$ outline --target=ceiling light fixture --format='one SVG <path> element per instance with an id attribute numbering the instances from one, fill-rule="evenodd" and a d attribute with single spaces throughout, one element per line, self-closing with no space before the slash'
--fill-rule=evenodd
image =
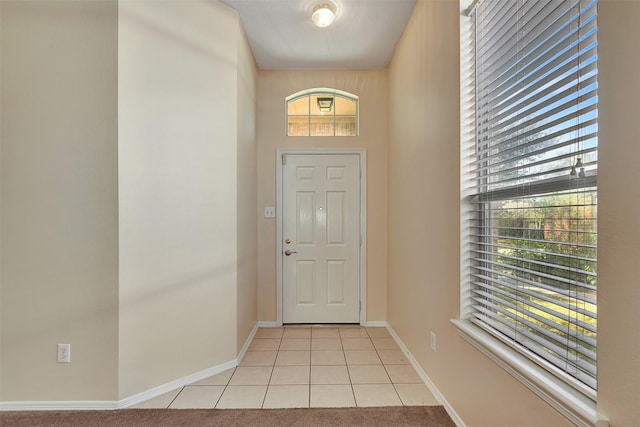
<path id="1" fill-rule="evenodd" d="M 322 28 L 326 27 L 332 24 L 335 18 L 335 14 L 334 9 L 332 5 L 328 3 L 321 3 L 316 6 L 313 10 L 312 19 L 315 25 Z"/>
<path id="2" fill-rule="evenodd" d="M 332 97 L 321 97 L 317 98 L 317 103 L 318 107 L 321 112 L 331 112 L 331 111 L 333 104 L 334 98 Z"/>

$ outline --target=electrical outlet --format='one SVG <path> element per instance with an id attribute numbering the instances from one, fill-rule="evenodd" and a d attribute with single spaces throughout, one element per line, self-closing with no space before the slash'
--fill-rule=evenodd
<path id="1" fill-rule="evenodd" d="M 435 333 L 431 331 L 430 334 L 430 346 L 432 351 L 435 352 L 436 350 L 436 335 Z"/>
<path id="2" fill-rule="evenodd" d="M 58 344 L 57 353 L 57 362 L 60 363 L 70 363 L 70 344 Z"/>

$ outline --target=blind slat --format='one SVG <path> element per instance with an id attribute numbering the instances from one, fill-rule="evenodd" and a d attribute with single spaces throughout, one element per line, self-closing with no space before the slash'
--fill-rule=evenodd
<path id="1" fill-rule="evenodd" d="M 477 66 L 483 73 L 481 84 L 483 95 L 488 96 L 493 100 L 498 98 L 495 94 L 503 91 L 507 88 L 513 87 L 514 82 L 526 76 L 530 76 L 534 73 L 541 75 L 558 66 L 565 63 L 578 54 L 578 46 L 590 46 L 589 40 L 594 41 L 592 36 L 595 29 L 595 21 L 590 21 L 579 30 L 577 27 L 567 27 L 546 40 L 525 56 L 517 56 L 518 49 L 516 47 L 515 53 L 511 51 L 503 52 L 500 58 L 506 62 L 491 66 L 486 65 L 481 50 L 476 54 Z M 509 68 L 517 67 L 517 73 L 509 73 Z M 578 35 L 581 31 L 583 39 L 578 41 Z M 582 51 L 582 56 L 587 58 L 586 51 Z M 510 59 L 515 62 L 508 62 Z"/>
<path id="2" fill-rule="evenodd" d="M 563 99 L 568 98 L 574 101 L 587 99 L 595 95 L 594 89 L 597 81 L 596 76 L 591 76 L 576 84 L 574 83 L 577 77 L 574 73 L 570 73 L 560 80 L 555 76 L 551 76 L 550 81 L 556 81 L 556 84 L 551 84 L 543 89 L 528 95 L 517 102 L 509 105 L 506 108 L 502 107 L 498 113 L 485 120 L 481 129 L 482 133 L 491 134 L 496 128 L 507 127 L 520 118 L 544 109 L 563 100 Z M 593 71 L 596 65 L 592 63 L 585 67 L 586 71 Z M 585 93 L 579 93 L 576 90 L 590 89 Z M 546 114 L 539 117 L 544 118 L 548 116 Z"/>
<path id="3" fill-rule="evenodd" d="M 529 306 L 523 305 L 521 300 L 497 289 L 493 289 L 492 292 L 482 291 L 477 289 L 473 291 L 476 296 L 475 300 L 482 305 L 487 305 L 494 308 L 502 308 L 513 319 L 534 328 L 538 332 L 555 341 L 562 343 L 573 342 L 574 346 L 572 349 L 595 361 L 595 353 L 588 348 L 595 345 L 595 341 L 588 336 L 580 333 L 575 330 L 570 330 L 566 333 L 566 328 L 562 324 L 551 321 L 548 316 L 541 316 L 535 313 L 534 309 L 538 309 L 553 316 L 561 316 L 561 313 L 555 312 L 551 310 L 542 310 L 541 305 L 533 303 Z M 534 322 L 521 319 L 524 317 L 529 317 L 540 323 L 549 327 L 549 328 L 542 327 Z M 515 299 L 520 305 L 512 303 L 509 299 Z M 492 301 L 489 303 L 485 302 L 488 300 Z"/>
<path id="4" fill-rule="evenodd" d="M 553 128 L 554 124 L 559 124 L 568 121 L 573 121 L 574 125 L 580 121 L 576 118 L 590 111 L 597 109 L 595 91 L 594 89 L 589 97 L 577 104 L 575 100 L 568 100 L 550 109 L 540 116 L 528 117 L 517 124 L 527 130 L 529 135 L 539 133 L 543 133 L 546 129 Z M 506 137 L 509 140 L 518 140 L 522 138 L 522 134 L 520 130 L 510 128 L 506 128 L 491 133 L 483 143 L 488 145 L 493 141 L 497 141 L 502 142 Z M 550 119 L 555 116 L 557 118 L 549 122 L 543 121 L 548 118 Z M 482 138 L 483 134 L 481 130 L 479 133 Z"/>
<path id="5" fill-rule="evenodd" d="M 517 7 L 513 7 L 503 17 L 499 17 L 499 21 L 506 19 L 512 24 L 509 26 L 497 26 L 493 27 L 489 26 L 486 30 L 487 35 L 478 40 L 477 47 L 478 51 L 483 54 L 483 58 L 487 65 L 483 71 L 490 72 L 498 62 L 505 63 L 501 60 L 508 54 L 514 54 L 514 52 L 518 52 L 529 43 L 527 39 L 531 37 L 532 29 L 544 21 L 544 17 L 539 14 L 544 11 L 541 3 L 531 2 L 521 5 L 525 8 L 531 6 L 528 10 L 521 11 L 520 16 L 516 16 L 515 12 L 519 11 Z M 518 6 L 514 4 L 511 6 Z M 516 49 L 518 46 L 520 50 Z"/>
<path id="6" fill-rule="evenodd" d="M 526 73 L 531 69 L 535 69 L 548 62 L 559 54 L 568 50 L 572 50 L 580 40 L 579 36 L 588 37 L 595 30 L 595 9 L 591 9 L 578 16 L 577 12 L 565 11 L 571 16 L 560 16 L 558 20 L 550 25 L 546 30 L 538 35 L 539 39 L 530 44 L 516 43 L 515 37 L 507 40 L 505 44 L 501 45 L 501 49 L 495 50 L 495 45 L 488 48 L 481 46 L 476 46 L 477 56 L 477 68 L 483 75 L 482 83 L 483 87 L 493 90 L 502 85 L 510 86 L 510 81 L 518 77 L 518 73 Z M 487 36 L 483 36 L 480 41 L 487 39 Z M 563 62 L 555 60 L 556 64 Z M 561 5 L 562 1 L 555 4 Z M 515 22 L 518 18 L 512 18 Z M 580 20 L 580 28 L 577 27 Z M 543 6 L 543 2 L 538 2 Z M 487 91 L 486 95 L 491 95 Z"/>
<path id="7" fill-rule="evenodd" d="M 521 133 L 499 142 L 500 145 L 504 146 L 522 141 L 531 146 L 535 146 L 536 141 L 534 141 L 537 135 L 541 135 L 542 143 L 549 140 L 544 138 L 544 133 L 548 130 L 552 131 L 560 125 L 565 125 L 564 129 L 575 128 L 576 123 L 578 122 L 577 117 L 598 111 L 597 110 L 597 104 L 594 102 L 589 105 L 576 111 L 573 117 L 569 115 L 561 117 L 545 124 L 534 128 L 528 129 Z M 500 156 L 500 152 L 494 154 L 482 156 L 472 162 L 472 164 L 485 163 L 490 160 Z M 488 145 L 489 141 L 483 141 L 482 145 Z M 579 152 L 580 148 L 576 147 L 575 152 Z M 581 141 L 577 139 L 576 145 Z M 552 148 L 552 143 L 547 147 Z M 595 119 L 590 119 L 595 123 Z M 576 128 L 575 133 L 579 132 Z"/>
<path id="8" fill-rule="evenodd" d="M 574 354 L 566 355 L 572 350 L 570 342 L 565 342 L 565 348 L 556 346 L 548 340 L 527 330 L 524 326 L 524 322 L 516 322 L 508 316 L 503 317 L 492 315 L 493 311 L 487 310 L 483 305 L 477 305 L 473 307 L 477 309 L 476 318 L 483 321 L 492 320 L 511 330 L 513 338 L 523 342 L 528 350 L 533 351 L 544 359 L 551 362 L 560 362 L 560 367 L 566 367 L 566 365 L 570 365 L 581 370 L 583 374 L 590 375 L 595 381 L 595 360 L 584 360 L 587 359 Z M 532 341 L 541 346 L 532 346 Z"/>
<path id="9" fill-rule="evenodd" d="M 475 250 L 471 252 L 477 255 L 475 256 L 487 255 L 495 257 L 499 257 L 503 259 L 507 259 L 516 262 L 520 262 L 525 263 L 530 266 L 532 265 L 536 266 L 545 267 L 555 268 L 569 272 L 592 277 L 597 277 L 596 273 L 569 266 L 559 264 L 555 264 L 546 262 L 538 261 L 534 259 L 529 259 L 497 253 L 485 250 Z M 519 249 L 514 247 L 513 249 Z"/>
<path id="10" fill-rule="evenodd" d="M 597 327 L 597 198 L 598 128 L 597 0 L 541 0 L 537 1 L 481 0 L 476 4 L 472 21 L 469 83 L 472 90 L 464 98 L 473 107 L 462 118 L 475 137 L 462 152 L 467 174 L 461 179 L 469 209 L 466 213 L 467 256 L 471 315 L 476 324 L 533 358 L 539 358 L 592 389 L 596 389 Z"/>
<path id="11" fill-rule="evenodd" d="M 524 294 L 529 295 L 554 304 L 567 309 L 571 309 L 573 305 L 562 301 L 558 296 L 568 298 L 564 295 L 558 294 L 547 288 L 539 288 L 549 292 L 535 291 L 536 288 L 519 286 L 515 285 L 504 280 L 497 279 L 489 276 L 474 273 L 473 276 L 480 280 L 473 281 L 474 285 L 480 286 L 492 290 L 497 286 L 507 287 Z M 579 313 L 592 319 L 596 319 L 597 315 L 591 311 L 578 307 Z M 585 328 L 587 330 L 595 333 L 596 329 L 593 325 L 583 322 L 578 321 L 581 327 Z M 596 302 L 579 300 L 585 304 L 591 304 L 595 305 Z"/>
<path id="12" fill-rule="evenodd" d="M 567 355 L 568 352 L 576 353 L 569 360 L 576 362 L 579 360 L 589 359 L 595 366 L 595 357 L 591 358 L 589 353 L 575 350 L 576 344 L 571 340 L 565 340 L 558 342 L 554 342 L 554 336 L 549 336 L 548 329 L 546 334 L 539 332 L 540 328 L 534 323 L 525 319 L 514 316 L 507 310 L 503 309 L 495 304 L 488 304 L 492 310 L 487 309 L 487 304 L 482 304 L 481 300 L 476 308 L 488 317 L 506 324 L 510 321 L 515 332 L 543 346 L 544 352 L 537 353 L 546 358 L 550 355 L 567 359 Z M 595 373 L 595 367 L 585 363 L 584 367 L 589 371 Z M 495 315 L 496 311 L 504 315 L 503 316 Z"/>
<path id="13" fill-rule="evenodd" d="M 504 264 L 494 261 L 486 259 L 470 257 L 470 260 L 476 262 L 480 262 L 484 264 L 489 264 L 495 267 L 503 267 L 507 270 L 526 274 L 536 278 L 538 280 L 545 280 L 553 282 L 557 282 L 565 286 L 573 286 L 588 291 L 595 291 L 596 287 L 585 282 L 581 282 L 575 279 L 568 279 L 563 277 L 545 273 L 527 268 Z M 522 276 L 515 276 L 520 278 Z"/>
<path id="14" fill-rule="evenodd" d="M 574 246 L 580 248 L 596 249 L 598 245 L 580 244 L 578 243 L 562 242 L 550 240 L 546 240 L 526 238 L 522 238 L 513 238 L 511 239 L 525 242 L 542 243 L 547 243 L 553 245 L 565 245 Z M 494 235 L 484 234 L 472 233 L 469 235 L 478 241 L 472 242 L 472 244 L 484 244 L 482 243 L 477 243 L 482 239 L 487 239 L 495 236 Z M 503 240 L 509 239 L 509 236 L 500 236 L 499 238 Z M 474 228 L 478 228 L 478 226 L 471 226 Z"/>
<path id="15" fill-rule="evenodd" d="M 544 353 L 544 347 L 532 346 L 526 346 L 518 343 L 518 334 L 515 330 L 504 324 L 496 321 L 492 318 L 482 316 L 482 312 L 479 310 L 474 313 L 474 318 L 471 319 L 473 323 L 490 333 L 492 333 L 504 342 L 512 347 L 534 359 L 539 358 L 539 361 L 550 363 L 549 370 L 563 380 L 563 374 L 573 378 L 581 382 L 591 389 L 595 390 L 597 382 L 595 373 L 590 373 L 583 369 L 581 361 L 568 360 L 566 357 L 558 356 L 552 353 Z M 569 367 L 575 368 L 570 372 Z"/>

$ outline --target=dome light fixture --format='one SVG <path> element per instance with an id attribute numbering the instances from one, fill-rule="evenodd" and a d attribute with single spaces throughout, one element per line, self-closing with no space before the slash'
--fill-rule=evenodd
<path id="1" fill-rule="evenodd" d="M 314 7 L 312 15 L 312 20 L 316 26 L 323 28 L 328 26 L 333 23 L 335 18 L 335 14 L 334 9 L 332 5 L 328 3 L 322 3 Z"/>

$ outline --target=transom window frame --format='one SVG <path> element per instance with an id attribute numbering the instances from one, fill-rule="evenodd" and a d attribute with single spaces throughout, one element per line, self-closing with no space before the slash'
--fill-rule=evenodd
<path id="1" fill-rule="evenodd" d="M 323 87 L 317 87 L 303 90 L 290 95 L 285 98 L 285 135 L 288 137 L 349 137 L 359 136 L 359 96 L 339 89 Z M 294 115 L 289 115 L 289 104 L 303 98 L 308 98 L 310 104 L 312 96 L 321 96 L 326 95 L 334 98 L 333 103 L 333 107 L 330 115 L 326 114 L 321 114 L 317 115 L 311 114 L 311 105 L 309 104 L 308 114 Z M 333 135 L 312 135 L 311 119 L 314 117 L 333 117 Z M 289 130 L 289 117 L 308 117 L 308 130 L 307 135 L 290 135 Z M 355 117 L 355 134 L 349 135 L 337 135 L 336 117 Z M 345 99 L 349 101 L 355 102 L 355 115 L 342 115 L 336 114 L 336 97 Z"/>

